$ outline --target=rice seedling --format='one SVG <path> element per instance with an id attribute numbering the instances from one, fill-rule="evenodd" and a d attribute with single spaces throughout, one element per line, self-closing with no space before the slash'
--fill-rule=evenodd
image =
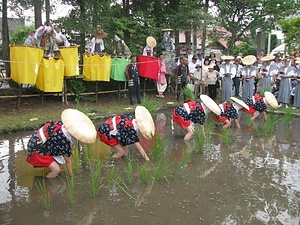
<path id="1" fill-rule="evenodd" d="M 128 184 L 131 184 L 132 183 L 133 175 L 133 161 L 132 157 L 127 157 L 127 166 L 125 165 L 123 161 L 122 161 L 124 168 L 125 173 L 126 173 Z"/>
<path id="2" fill-rule="evenodd" d="M 195 98 L 194 92 L 189 88 L 188 87 L 184 87 L 182 90 L 183 94 L 188 98 L 192 100 L 196 99 Z"/>
<path id="3" fill-rule="evenodd" d="M 74 176 L 72 176 L 66 175 L 67 187 L 67 191 L 69 195 L 70 199 L 70 201 L 73 205 L 74 204 L 77 202 L 77 197 L 76 193 L 75 188 Z"/>
<path id="4" fill-rule="evenodd" d="M 87 161 L 90 173 L 91 181 L 89 184 L 90 184 L 91 188 L 91 194 L 94 198 L 95 197 L 98 195 L 99 191 L 104 185 L 105 184 L 100 185 L 99 183 L 100 183 L 101 180 L 100 177 L 100 173 L 102 168 L 101 162 L 99 159 L 97 162 L 94 168 L 90 159 L 87 159 Z"/>
<path id="5" fill-rule="evenodd" d="M 293 115 L 293 110 L 290 108 L 285 108 L 284 110 L 284 114 L 282 118 L 281 119 L 282 123 L 285 124 L 289 123 L 292 119 Z"/>
<path id="6" fill-rule="evenodd" d="M 166 176 L 171 173 L 172 169 L 174 165 L 174 162 L 171 162 L 170 159 L 166 158 L 165 156 L 161 154 L 159 158 L 156 162 L 155 169 L 153 173 L 153 178 L 155 181 L 162 180 L 160 179 L 165 178 L 167 180 Z"/>
<path id="7" fill-rule="evenodd" d="M 110 190 L 111 182 L 114 182 L 130 199 L 136 199 L 130 194 L 130 190 L 116 171 L 114 167 L 113 167 L 108 170 L 108 186 L 107 186 Z"/>
<path id="8" fill-rule="evenodd" d="M 145 93 L 143 96 L 141 105 L 145 107 L 150 113 L 150 114 L 154 114 L 153 113 L 158 111 L 159 107 L 159 103 L 155 98 L 151 97 L 152 98 L 148 97 Z"/>
<path id="9" fill-rule="evenodd" d="M 158 132 L 155 137 L 155 142 L 154 147 L 153 147 L 151 152 L 152 154 L 152 159 L 155 161 L 159 158 L 162 153 L 163 155 L 163 150 L 165 146 L 165 138 L 162 136 L 161 138 Z"/>
<path id="10" fill-rule="evenodd" d="M 231 134 L 231 131 L 229 129 L 225 130 L 227 129 L 222 129 L 222 134 L 223 142 L 227 145 L 225 146 L 230 147 L 231 144 L 233 140 L 233 138 Z"/>
<path id="11" fill-rule="evenodd" d="M 199 152 L 201 154 L 203 153 L 205 141 L 205 133 L 201 131 L 199 127 L 196 127 L 194 132 L 196 143 L 196 152 Z"/>
<path id="12" fill-rule="evenodd" d="M 191 156 L 193 152 L 192 151 L 186 154 L 183 154 L 182 158 L 181 159 L 180 163 L 182 166 L 186 166 L 190 160 Z"/>
<path id="13" fill-rule="evenodd" d="M 51 203 L 50 192 L 48 192 L 46 186 L 45 179 L 43 178 L 41 183 L 38 179 L 35 183 L 35 185 L 42 198 L 42 200 L 44 207 L 46 210 L 50 210 L 51 206 Z"/>
<path id="14" fill-rule="evenodd" d="M 262 130 L 262 134 L 265 136 L 269 135 L 270 134 L 274 131 L 274 128 L 276 124 L 277 116 L 276 116 L 273 114 L 269 114 Z"/>
<path id="15" fill-rule="evenodd" d="M 135 161 L 135 166 L 138 171 L 140 177 L 145 184 L 147 184 L 148 183 L 150 179 L 150 175 L 147 167 L 147 163 L 145 162 L 141 165 L 140 165 L 136 162 Z"/>

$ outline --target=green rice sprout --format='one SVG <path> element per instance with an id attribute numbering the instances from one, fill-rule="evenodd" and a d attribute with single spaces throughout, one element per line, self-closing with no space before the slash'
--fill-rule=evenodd
<path id="1" fill-rule="evenodd" d="M 70 201 L 73 205 L 74 204 L 77 202 L 77 197 L 76 193 L 75 188 L 74 176 L 70 176 L 68 175 L 66 176 L 67 180 L 66 178 L 67 184 L 67 191 L 69 195 L 70 199 Z"/>
<path id="2" fill-rule="evenodd" d="M 153 148 L 151 152 L 152 152 L 152 159 L 155 161 L 160 158 L 160 155 L 163 154 L 163 151 L 165 147 L 165 138 L 162 136 L 161 138 L 158 132 L 155 136 L 155 143 Z"/>
<path id="3" fill-rule="evenodd" d="M 199 127 L 196 127 L 195 129 L 195 133 L 196 147 L 196 151 L 200 153 L 201 154 L 203 153 L 205 141 L 205 136 L 204 132 L 201 131 Z"/>
<path id="4" fill-rule="evenodd" d="M 140 165 L 136 162 L 135 161 L 135 166 L 138 171 L 140 177 L 145 184 L 149 183 L 150 177 L 150 175 L 147 167 L 147 163 L 145 162 L 141 165 Z"/>
<path id="5" fill-rule="evenodd" d="M 182 166 L 186 166 L 190 160 L 191 156 L 193 152 L 192 151 L 188 153 L 183 155 L 181 159 L 180 163 Z"/>
<path id="6" fill-rule="evenodd" d="M 174 162 L 171 162 L 169 159 L 165 158 L 165 156 L 161 154 L 156 162 L 156 164 L 155 169 L 153 174 L 153 178 L 155 181 L 162 180 L 160 179 L 165 178 L 167 180 L 166 176 L 171 173 L 172 169 L 174 165 Z"/>
<path id="7" fill-rule="evenodd" d="M 293 114 L 293 110 L 290 108 L 285 108 L 284 110 L 284 114 L 282 118 L 281 119 L 281 120 L 283 124 L 287 124 L 292 120 Z"/>
<path id="8" fill-rule="evenodd" d="M 145 107 L 149 112 L 150 114 L 154 114 L 153 113 L 158 111 L 159 107 L 159 103 L 156 99 L 152 97 L 148 97 L 148 95 L 144 94 L 143 96 L 141 105 Z"/>
<path id="9" fill-rule="evenodd" d="M 195 98 L 195 95 L 193 91 L 187 87 L 184 87 L 182 90 L 183 94 L 188 98 L 192 100 L 196 99 Z"/>
<path id="10" fill-rule="evenodd" d="M 276 124 L 277 116 L 276 116 L 273 114 L 269 114 L 266 121 L 262 131 L 263 135 L 267 136 L 267 135 L 271 134 L 274 130 L 274 128 Z"/>
<path id="11" fill-rule="evenodd" d="M 223 142 L 227 145 L 225 146 L 230 147 L 231 144 L 233 140 L 233 138 L 231 134 L 231 132 L 228 128 L 227 130 L 223 129 L 222 128 L 222 132 Z"/>
<path id="12" fill-rule="evenodd" d="M 50 210 L 51 206 L 51 203 L 50 192 L 47 191 L 46 186 L 45 179 L 43 178 L 41 183 L 39 180 L 35 182 L 35 185 L 42 198 L 42 200 L 44 207 L 46 210 Z"/>
<path id="13" fill-rule="evenodd" d="M 90 173 L 91 181 L 89 184 L 90 184 L 91 190 L 91 194 L 94 198 L 95 197 L 98 195 L 99 191 L 104 185 L 104 184 L 101 185 L 99 184 L 101 180 L 100 177 L 101 170 L 102 168 L 101 162 L 99 159 L 97 162 L 94 168 L 90 159 L 87 159 L 87 161 Z"/>
<path id="14" fill-rule="evenodd" d="M 126 173 L 128 184 L 131 184 L 132 183 L 133 175 L 133 161 L 132 157 L 127 157 L 127 166 L 125 165 L 123 161 L 122 160 L 123 164 L 125 173 Z"/>

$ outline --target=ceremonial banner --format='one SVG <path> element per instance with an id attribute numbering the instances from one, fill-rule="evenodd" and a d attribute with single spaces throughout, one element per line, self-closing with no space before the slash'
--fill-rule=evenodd
<path id="1" fill-rule="evenodd" d="M 140 56 L 139 56 L 137 61 L 138 63 L 138 70 L 139 76 L 155 80 L 159 79 L 158 78 L 158 73 L 159 69 L 158 58 L 147 56 L 142 55 Z"/>
<path id="2" fill-rule="evenodd" d="M 127 79 L 125 73 L 127 65 L 130 63 L 130 60 L 123 58 L 113 58 L 112 60 L 112 64 L 110 76 L 113 80 L 120 81 L 127 81 Z"/>
<path id="3" fill-rule="evenodd" d="M 111 69 L 112 61 L 109 55 L 102 55 L 104 56 L 96 55 L 89 55 L 91 56 L 84 55 L 83 66 L 83 75 L 85 78 L 85 80 L 92 81 L 110 81 L 110 73 Z"/>
<path id="4" fill-rule="evenodd" d="M 37 75 L 38 77 L 39 66 L 43 58 L 43 56 L 44 50 L 40 48 L 25 46 L 10 46 L 10 53 L 11 79 L 20 84 L 34 84 L 36 83 Z"/>
<path id="5" fill-rule="evenodd" d="M 62 59 L 56 60 L 54 58 L 50 59 L 46 59 L 44 58 L 40 67 L 39 74 L 37 78 L 36 84 L 36 88 L 42 91 L 47 92 L 62 92 L 63 83 L 64 77 L 64 72 L 65 64 L 63 60 Z"/>
<path id="6" fill-rule="evenodd" d="M 65 65 L 64 76 L 75 76 L 79 75 L 79 71 L 78 56 L 78 46 L 72 46 L 70 47 L 66 47 L 60 48 L 60 52 L 63 62 L 64 60 Z"/>

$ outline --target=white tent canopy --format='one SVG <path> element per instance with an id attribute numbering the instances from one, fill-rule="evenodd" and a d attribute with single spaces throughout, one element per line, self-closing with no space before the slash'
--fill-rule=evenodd
<path id="1" fill-rule="evenodd" d="M 280 45 L 275 48 L 271 51 L 270 55 L 273 55 L 279 52 L 279 53 L 284 54 L 286 49 L 286 44 L 284 43 Z"/>

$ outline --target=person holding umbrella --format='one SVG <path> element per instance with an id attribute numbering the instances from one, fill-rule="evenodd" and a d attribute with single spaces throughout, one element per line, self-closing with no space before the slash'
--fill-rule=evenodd
<path id="1" fill-rule="evenodd" d="M 115 116 L 109 118 L 97 129 L 97 133 L 101 141 L 110 146 L 117 152 L 111 157 L 116 158 L 120 158 L 124 156 L 127 156 L 128 150 L 126 146 L 133 144 L 135 145 L 139 152 L 146 161 L 150 161 L 139 141 L 138 133 L 140 132 L 146 139 L 150 139 L 154 136 L 155 132 L 154 122 L 150 113 L 145 107 L 141 106 L 137 106 L 135 110 L 135 120 L 131 115 L 127 114 L 123 114 Z"/>
<path id="2" fill-rule="evenodd" d="M 97 134 L 96 133 L 95 127 L 89 117 L 75 109 L 67 109 L 62 112 L 61 117 L 62 121 L 54 122 L 48 122 L 44 124 L 38 129 L 34 131 L 28 142 L 27 148 L 28 154 L 26 161 L 35 167 L 45 167 L 51 170 L 46 176 L 48 178 L 56 178 L 62 169 L 62 165 L 66 163 L 67 170 L 70 176 L 73 176 L 71 158 L 71 148 L 76 139 L 85 143 L 95 143 Z"/>

